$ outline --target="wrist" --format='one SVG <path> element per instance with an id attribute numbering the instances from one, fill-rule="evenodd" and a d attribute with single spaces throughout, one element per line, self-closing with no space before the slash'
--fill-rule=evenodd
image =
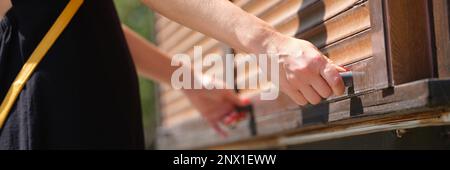
<path id="1" fill-rule="evenodd" d="M 259 55 L 260 54 L 267 54 L 276 49 L 273 49 L 274 45 L 273 46 L 273 41 L 278 41 L 278 39 L 281 39 L 285 36 L 278 32 L 271 26 L 265 22 L 258 18 L 254 16 L 249 14 L 249 17 L 244 17 L 238 20 L 239 22 L 234 25 L 234 32 L 238 43 L 236 47 L 245 52 L 251 54 Z"/>
<path id="2" fill-rule="evenodd" d="M 278 54 L 279 50 L 278 45 L 286 39 L 285 35 L 282 34 L 273 29 L 269 28 L 261 28 L 261 30 L 257 31 L 257 35 L 254 36 L 254 40 L 249 45 L 248 44 L 250 53 L 257 54 L 255 55 L 264 54 Z"/>

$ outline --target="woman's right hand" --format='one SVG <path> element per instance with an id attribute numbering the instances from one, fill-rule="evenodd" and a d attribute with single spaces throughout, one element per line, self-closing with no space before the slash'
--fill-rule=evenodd
<path id="1" fill-rule="evenodd" d="M 342 95 L 345 89 L 343 81 L 339 73 L 347 70 L 335 64 L 325 56 L 310 42 L 278 34 L 279 38 L 274 38 L 270 45 L 272 50 L 279 56 L 280 72 L 280 89 L 291 98 L 299 105 L 314 104 L 318 104 L 323 98 L 327 98 L 333 95 Z"/>

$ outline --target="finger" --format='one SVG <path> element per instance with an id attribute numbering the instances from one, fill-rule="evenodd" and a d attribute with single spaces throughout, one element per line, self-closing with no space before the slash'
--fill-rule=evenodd
<path id="1" fill-rule="evenodd" d="M 332 91 L 330 87 L 327 83 L 322 77 L 323 76 L 314 76 L 316 77 L 312 79 L 311 84 L 311 85 L 316 92 L 323 98 L 327 98 L 331 96 L 332 95 Z"/>
<path id="2" fill-rule="evenodd" d="M 349 70 L 345 68 L 338 65 L 332 64 L 335 65 L 336 69 L 340 72 L 345 72 Z"/>
<path id="3" fill-rule="evenodd" d="M 308 102 L 314 105 L 320 103 L 320 102 L 322 99 L 318 93 L 309 85 L 308 85 L 301 83 L 298 87 L 298 89 L 304 96 Z"/>
<path id="4" fill-rule="evenodd" d="M 328 62 L 330 64 L 334 65 L 339 72 L 345 72 L 350 70 L 346 68 L 338 65 L 333 62 L 335 61 L 333 61 L 327 57 L 325 56 L 324 56 Z"/>
<path id="5" fill-rule="evenodd" d="M 343 94 L 345 90 L 344 83 L 341 76 L 340 76 L 338 71 L 334 65 L 332 64 L 327 64 L 320 72 L 322 77 L 325 79 L 329 86 L 332 90 L 335 95 L 341 95 Z"/>
<path id="6" fill-rule="evenodd" d="M 321 97 L 316 90 L 313 89 L 313 87 L 296 78 L 292 78 L 289 83 L 294 87 L 298 89 L 307 101 L 312 104 L 319 104 L 322 99 Z M 295 86 L 292 85 L 296 84 L 295 85 Z"/>
<path id="7" fill-rule="evenodd" d="M 291 87 L 288 87 L 283 90 L 287 92 L 285 94 L 289 96 L 295 103 L 299 105 L 304 106 L 307 104 L 308 104 L 308 102 L 305 98 L 301 92 Z"/>
<path id="8" fill-rule="evenodd" d="M 226 125 L 228 125 L 234 122 L 240 115 L 236 112 L 231 112 L 233 113 L 228 114 L 222 119 L 222 123 Z"/>

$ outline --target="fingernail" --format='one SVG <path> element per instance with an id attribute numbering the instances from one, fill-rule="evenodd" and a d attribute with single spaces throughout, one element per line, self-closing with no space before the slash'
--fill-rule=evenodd
<path id="1" fill-rule="evenodd" d="M 246 98 L 243 98 L 242 101 L 243 104 L 248 105 L 251 103 L 250 99 Z"/>

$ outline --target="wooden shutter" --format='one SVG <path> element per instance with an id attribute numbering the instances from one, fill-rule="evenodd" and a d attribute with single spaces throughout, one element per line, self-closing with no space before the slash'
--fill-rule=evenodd
<path id="1" fill-rule="evenodd" d="M 328 123 L 366 115 L 365 106 L 372 106 L 380 104 L 375 101 L 385 99 L 391 102 L 399 98 L 404 100 L 408 98 L 392 97 L 399 95 L 393 89 L 402 84 L 422 79 L 435 77 L 437 72 L 434 64 L 433 55 L 434 36 L 443 35 L 447 37 L 440 38 L 437 44 L 441 56 L 448 56 L 448 9 L 441 6 L 441 2 L 437 3 L 424 0 L 238 0 L 235 4 L 265 21 L 284 34 L 311 41 L 325 54 L 337 63 L 348 67 L 354 71 L 364 72 L 365 76 L 354 78 L 355 87 L 347 89 L 347 93 L 343 96 L 334 97 L 342 100 L 329 103 L 325 102 L 317 106 L 300 107 L 290 100 L 286 95 L 282 94 L 274 101 L 260 101 L 258 95 L 265 88 L 271 87 L 267 84 L 260 84 L 258 89 L 244 89 L 240 90 L 241 95 L 251 97 L 253 101 L 253 112 L 247 121 L 243 121 L 234 129 L 229 129 L 230 137 L 222 139 L 205 123 L 181 92 L 171 90 L 168 86 L 161 88 L 161 101 L 162 123 L 158 130 L 158 147 L 169 149 L 203 148 L 211 146 L 218 146 L 277 134 L 302 129 L 307 129 L 313 125 Z M 161 48 L 171 55 L 182 52 L 192 55 L 192 46 L 199 45 L 209 53 L 225 54 L 225 46 L 216 40 L 177 24 L 162 17 L 158 17 L 156 27 L 158 31 L 158 40 Z M 257 69 L 247 69 L 246 74 L 238 75 L 236 79 L 237 84 L 259 74 Z M 433 16 L 430 10 L 433 5 L 442 12 L 434 16 L 435 21 L 446 21 L 432 25 Z M 236 58 L 236 65 L 244 63 L 242 58 Z M 441 69 L 440 74 L 444 75 L 449 72 Z M 449 61 L 444 57 L 440 57 L 442 61 Z M 448 67 L 448 62 L 444 66 L 439 68 Z M 270 145 L 270 142 L 263 145 Z"/>

